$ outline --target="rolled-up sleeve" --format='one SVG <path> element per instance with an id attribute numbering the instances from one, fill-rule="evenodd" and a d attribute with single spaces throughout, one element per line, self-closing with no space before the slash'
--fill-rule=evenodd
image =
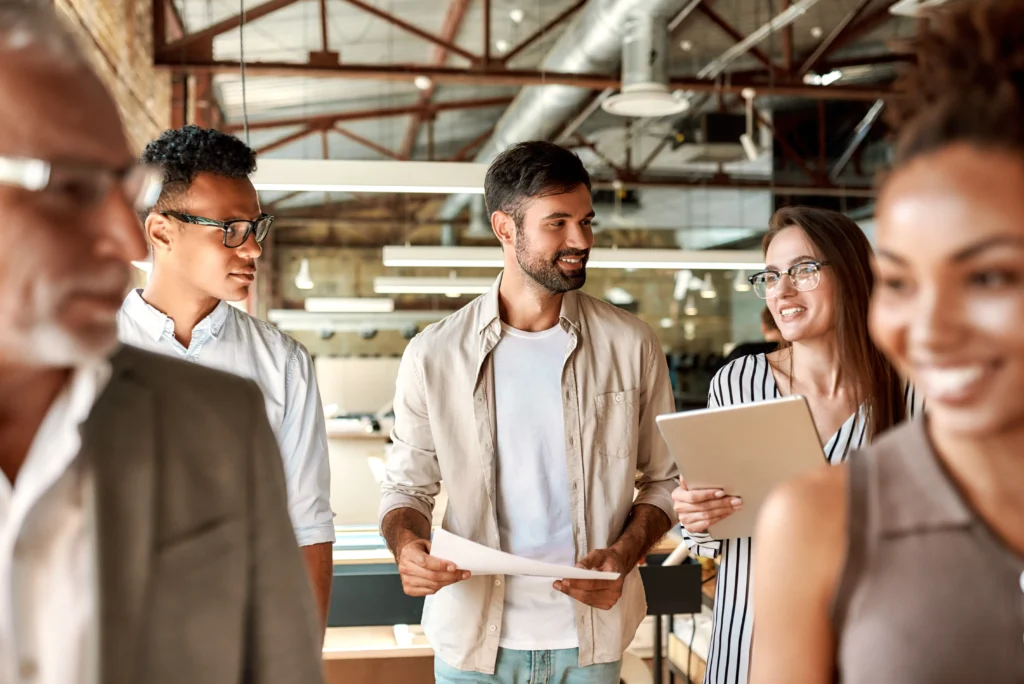
<path id="1" fill-rule="evenodd" d="M 395 423 L 391 434 L 392 444 L 382 485 L 382 495 L 379 510 L 379 524 L 389 512 L 399 508 L 412 508 L 431 520 L 435 499 L 440 490 L 441 474 L 436 454 L 427 407 L 426 394 L 420 369 L 421 360 L 418 340 L 414 339 L 406 348 L 398 373 L 394 403 Z"/>
<path id="2" fill-rule="evenodd" d="M 330 471 L 325 419 L 312 359 L 304 347 L 297 344 L 289 358 L 285 381 L 285 408 L 279 439 L 287 487 L 289 513 L 299 547 L 335 541 L 334 517 L 330 502 Z"/>
<path id="3" fill-rule="evenodd" d="M 661 508 L 671 521 L 676 519 L 671 494 L 678 482 L 679 472 L 656 425 L 656 416 L 674 412 L 675 405 L 666 360 L 656 339 L 648 339 L 645 345 L 645 354 L 648 358 L 646 371 L 641 384 L 636 487 L 638 492 L 633 504 L 648 504 Z"/>

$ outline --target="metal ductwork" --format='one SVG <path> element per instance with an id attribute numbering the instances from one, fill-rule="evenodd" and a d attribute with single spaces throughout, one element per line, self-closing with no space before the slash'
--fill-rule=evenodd
<path id="1" fill-rule="evenodd" d="M 632 14 L 627 22 L 622 48 L 622 82 L 621 91 L 605 99 L 601 107 L 610 114 L 629 117 L 660 117 L 678 114 L 688 109 L 689 103 L 684 97 L 674 97 L 670 92 L 666 65 L 669 35 L 667 19 L 646 9 Z"/>
<path id="2" fill-rule="evenodd" d="M 628 21 L 639 11 L 659 18 L 664 22 L 687 4 L 687 0 L 591 0 L 564 32 L 543 61 L 540 70 L 570 73 L 606 73 L 615 69 L 620 62 Z M 502 151 L 516 142 L 540 139 L 547 140 L 557 133 L 561 126 L 578 112 L 592 94 L 591 89 L 562 85 L 542 85 L 523 88 L 498 123 L 492 136 L 476 156 L 475 162 L 489 163 Z M 465 193 L 450 196 L 439 213 L 443 220 L 451 220 L 458 215 L 472 196 Z"/>

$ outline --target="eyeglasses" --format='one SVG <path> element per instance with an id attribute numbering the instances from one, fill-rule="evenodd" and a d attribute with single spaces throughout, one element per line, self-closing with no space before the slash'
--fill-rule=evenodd
<path id="1" fill-rule="evenodd" d="M 262 213 L 254 221 L 244 220 L 221 221 L 172 211 L 166 211 L 159 214 L 187 223 L 220 228 L 223 232 L 223 243 L 226 248 L 237 248 L 244 244 L 250 235 L 254 234 L 256 242 L 260 245 L 264 241 L 274 221 L 274 216 Z"/>
<path id="2" fill-rule="evenodd" d="M 783 275 L 789 277 L 795 288 L 799 291 L 809 291 L 815 289 L 820 284 L 821 268 L 830 264 L 825 261 L 807 261 L 795 264 L 785 271 L 767 270 L 752 275 L 748 279 L 758 297 L 765 299 L 770 299 L 776 296 L 776 290 Z"/>
<path id="3" fill-rule="evenodd" d="M 134 163 L 120 169 L 116 169 L 93 163 L 65 162 L 53 162 L 37 159 L 0 156 L 0 184 L 18 187 L 35 192 L 52 192 L 79 206 L 94 206 L 104 200 L 115 187 L 119 186 L 124 197 L 138 212 L 152 207 L 158 201 L 163 185 L 163 172 L 158 166 Z"/>

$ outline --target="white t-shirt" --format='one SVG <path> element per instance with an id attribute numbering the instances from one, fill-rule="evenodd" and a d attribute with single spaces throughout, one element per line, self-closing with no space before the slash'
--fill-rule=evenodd
<path id="1" fill-rule="evenodd" d="M 570 336 L 558 326 L 539 333 L 524 332 L 503 325 L 503 335 L 493 352 L 497 432 L 497 488 L 498 522 L 502 550 L 519 556 L 570 566 L 576 561 L 571 522 L 563 408 L 561 398 L 561 376 Z M 507 580 L 500 647 L 515 650 L 559 650 L 579 647 L 572 599 L 554 589 L 550 578 L 511 577 Z"/>

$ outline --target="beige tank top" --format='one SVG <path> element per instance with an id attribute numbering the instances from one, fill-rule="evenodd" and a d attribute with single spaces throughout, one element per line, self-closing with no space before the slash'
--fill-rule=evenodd
<path id="1" fill-rule="evenodd" d="M 891 683 L 908 684 L 1024 684 L 1024 560 L 1004 545 L 970 507 L 934 453 L 922 419 L 897 428 L 850 458 L 848 554 L 831 614 L 837 641 L 837 680 L 845 684 Z"/>

